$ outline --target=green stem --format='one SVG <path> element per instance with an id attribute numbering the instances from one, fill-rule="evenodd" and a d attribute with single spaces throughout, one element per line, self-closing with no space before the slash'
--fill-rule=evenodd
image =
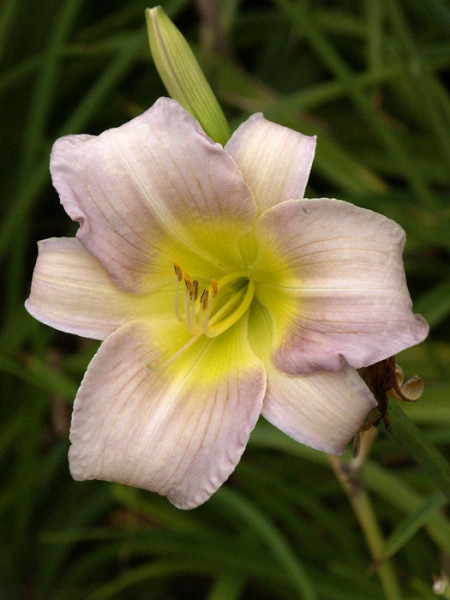
<path id="1" fill-rule="evenodd" d="M 351 504 L 364 536 L 383 589 L 386 600 L 402 600 L 401 592 L 393 566 L 388 560 L 379 561 L 383 547 L 383 539 L 371 501 L 358 476 L 363 463 L 368 451 L 376 436 L 376 430 L 371 430 L 363 435 L 362 447 L 360 455 L 348 464 L 344 466 L 339 457 L 328 455 L 330 464 L 338 479 L 342 485 Z"/>

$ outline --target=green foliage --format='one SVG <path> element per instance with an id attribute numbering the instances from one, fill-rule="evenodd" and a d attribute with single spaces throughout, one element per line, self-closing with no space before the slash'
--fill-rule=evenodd
<path id="1" fill-rule="evenodd" d="M 94 2 L 79 0 L 4 0 L 0 6 L 0 107 L 2 112 L 0 253 L 3 279 L 2 327 L 0 331 L 1 414 L 0 459 L 0 598 L 42 600 L 168 599 L 194 600 L 320 600 L 432 599 L 432 573 L 440 574 L 450 554 L 450 527 L 443 512 L 450 485 L 446 454 L 450 441 L 450 338 L 449 229 L 450 102 L 444 84 L 450 61 L 450 10 L 440 0 L 370 0 L 330 2 L 323 0 L 217 1 L 216 19 L 188 0 L 169 0 L 161 4 L 190 42 L 233 128 L 252 112 L 263 111 L 267 117 L 319 138 L 308 195 L 338 197 L 381 212 L 397 220 L 408 232 L 405 261 L 414 306 L 428 318 L 432 329 L 428 342 L 397 357 L 407 376 L 417 373 L 425 378 L 425 393 L 416 405 L 391 405 L 392 433 L 381 430 L 359 475 L 360 503 L 350 502 L 324 455 L 296 444 L 262 421 L 255 430 L 245 456 L 228 483 L 205 506 L 185 514 L 155 495 L 103 482 L 74 483 L 68 473 L 66 454 L 71 402 L 96 344 L 54 331 L 34 321 L 24 310 L 38 239 L 74 234 L 74 226 L 63 213 L 49 179 L 48 156 L 53 141 L 62 134 L 82 132 L 96 133 L 124 122 L 151 105 L 164 91 L 148 52 L 144 14 L 145 0 Z"/>

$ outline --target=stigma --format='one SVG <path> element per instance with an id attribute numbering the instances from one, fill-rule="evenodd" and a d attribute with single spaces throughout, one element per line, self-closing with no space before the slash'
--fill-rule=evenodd
<path id="1" fill-rule="evenodd" d="M 200 286 L 198 279 L 192 279 L 188 273 L 184 272 L 178 263 L 173 263 L 175 274 L 175 285 L 174 308 L 175 316 L 180 322 L 185 322 L 188 330 L 193 337 L 197 338 L 202 335 L 211 338 L 216 337 L 228 329 L 244 316 L 250 306 L 254 296 L 255 287 L 253 282 L 245 271 L 238 271 L 224 276 L 218 279 L 210 279 L 206 285 Z"/>

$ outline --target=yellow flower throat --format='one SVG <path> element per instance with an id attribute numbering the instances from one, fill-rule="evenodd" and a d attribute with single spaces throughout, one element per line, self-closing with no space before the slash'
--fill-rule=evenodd
<path id="1" fill-rule="evenodd" d="M 251 304 L 254 296 L 255 288 L 254 282 L 249 277 L 248 273 L 244 271 L 238 271 L 224 276 L 217 280 L 211 279 L 209 284 L 200 292 L 198 279 L 192 280 L 188 274 L 183 272 L 181 267 L 178 263 L 174 263 L 176 281 L 175 286 L 175 316 L 180 321 L 184 321 L 191 335 L 196 338 L 203 334 L 209 338 L 215 338 L 228 329 L 244 316 Z M 184 288 L 180 294 L 180 286 Z"/>

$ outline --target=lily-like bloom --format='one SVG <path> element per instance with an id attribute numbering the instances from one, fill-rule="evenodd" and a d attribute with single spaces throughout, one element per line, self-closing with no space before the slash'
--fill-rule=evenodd
<path id="1" fill-rule="evenodd" d="M 74 478 L 116 481 L 164 494 L 176 506 L 187 509 L 203 503 L 226 480 L 238 462 L 260 414 L 295 440 L 326 452 L 341 453 L 376 401 L 356 369 L 375 363 L 425 339 L 428 328 L 422 317 L 413 315 L 402 263 L 404 232 L 395 222 L 373 212 L 333 199 L 303 199 L 316 140 L 253 115 L 234 134 L 225 147 L 212 142 L 195 121 L 177 102 L 163 98 L 145 113 L 122 126 L 96 136 L 76 135 L 58 139 L 51 154 L 51 174 L 65 210 L 80 225 L 76 238 L 54 238 L 42 241 L 26 309 L 36 318 L 60 330 L 103 341 L 85 375 L 76 398 L 71 428 L 70 468 Z"/>

